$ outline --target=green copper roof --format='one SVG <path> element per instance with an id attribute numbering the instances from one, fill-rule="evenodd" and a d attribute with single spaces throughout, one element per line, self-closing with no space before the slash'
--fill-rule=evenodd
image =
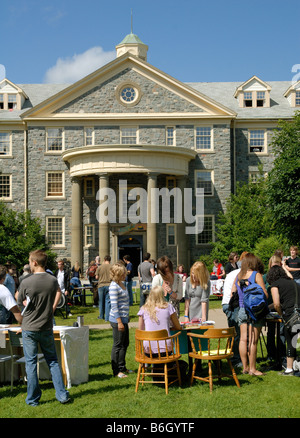
<path id="1" fill-rule="evenodd" d="M 138 36 L 132 33 L 130 33 L 124 38 L 120 44 L 144 44 L 139 38 Z"/>

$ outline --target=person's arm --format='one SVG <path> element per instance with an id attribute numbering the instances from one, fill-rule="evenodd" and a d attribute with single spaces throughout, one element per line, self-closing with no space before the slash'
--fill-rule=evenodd
<path id="1" fill-rule="evenodd" d="M 156 275 L 155 272 L 154 268 L 152 268 L 151 267 L 150 272 L 152 276 L 152 278 Z"/>
<path id="2" fill-rule="evenodd" d="M 22 317 L 19 307 L 17 305 L 13 307 L 10 310 L 13 314 L 18 323 L 22 324 L 23 317 Z"/>
<path id="3" fill-rule="evenodd" d="M 175 330 L 182 330 L 182 328 L 178 319 L 176 312 L 174 312 L 170 317 L 172 324 L 172 329 Z"/>
<path id="4" fill-rule="evenodd" d="M 289 270 L 288 270 L 286 265 L 284 264 L 282 264 L 282 267 L 289 278 L 293 279 L 293 277 Z"/>
<path id="5" fill-rule="evenodd" d="M 282 316 L 282 311 L 280 303 L 280 298 L 279 291 L 277 287 L 271 287 L 271 292 L 274 308 L 279 315 Z"/>
<path id="6" fill-rule="evenodd" d="M 55 299 L 53 305 L 53 313 L 54 313 L 59 302 L 61 297 L 62 292 L 61 292 L 60 288 L 58 288 L 56 294 Z"/>
<path id="7" fill-rule="evenodd" d="M 185 299 L 185 313 L 184 311 L 185 322 L 189 321 L 189 313 L 190 299 Z"/>
<path id="8" fill-rule="evenodd" d="M 231 298 L 234 292 L 237 292 L 237 288 L 235 282 L 236 284 L 236 279 L 235 279 L 231 289 L 231 293 L 230 298 Z"/>
<path id="9" fill-rule="evenodd" d="M 140 315 L 139 318 L 138 325 L 138 329 L 141 330 L 145 330 L 145 328 L 144 319 L 142 315 Z"/>
<path id="10" fill-rule="evenodd" d="M 291 259 L 285 259 L 284 261 L 283 259 L 282 266 L 284 269 L 285 267 L 287 271 L 292 272 L 299 271 L 300 269 L 300 268 L 292 268 L 287 264 L 285 264 L 290 262 L 287 262 Z"/>
<path id="11" fill-rule="evenodd" d="M 202 309 L 202 322 L 205 322 L 206 321 L 207 307 L 207 302 L 203 302 L 201 303 Z"/>
<path id="12" fill-rule="evenodd" d="M 119 314 L 118 299 L 118 295 L 119 295 L 117 287 L 118 286 L 114 283 L 109 286 L 109 293 L 111 304 L 111 310 L 114 315 L 116 320 L 118 324 L 118 330 L 120 331 L 124 331 L 124 325 Z"/>

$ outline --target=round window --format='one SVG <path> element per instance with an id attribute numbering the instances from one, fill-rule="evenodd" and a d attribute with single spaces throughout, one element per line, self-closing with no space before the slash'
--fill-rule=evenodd
<path id="1" fill-rule="evenodd" d="M 122 89 L 121 94 L 121 99 L 125 102 L 129 103 L 134 101 L 136 98 L 137 94 L 134 88 L 132 87 L 126 87 Z"/>

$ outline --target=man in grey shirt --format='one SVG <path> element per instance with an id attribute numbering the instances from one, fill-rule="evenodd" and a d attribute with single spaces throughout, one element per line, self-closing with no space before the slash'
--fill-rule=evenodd
<path id="1" fill-rule="evenodd" d="M 58 362 L 55 346 L 53 331 L 53 314 L 61 294 L 56 277 L 45 272 L 45 267 L 47 263 L 47 254 L 40 250 L 30 252 L 29 260 L 30 268 L 33 275 L 29 276 L 22 281 L 20 285 L 18 297 L 18 304 L 21 305 L 26 301 L 26 306 L 23 314 L 22 329 L 23 347 L 25 359 L 27 379 L 27 395 L 26 402 L 28 405 L 37 406 L 41 397 L 41 391 L 39 384 L 37 373 L 37 360 L 38 344 L 40 346 L 45 358 L 51 373 L 52 379 L 56 392 L 56 398 L 62 403 L 66 403 L 71 400 L 69 394 L 64 385 L 60 368 Z"/>
<path id="2" fill-rule="evenodd" d="M 145 254 L 143 258 L 143 262 L 138 266 L 138 275 L 140 283 L 140 307 L 144 305 L 146 300 L 147 294 L 143 293 L 143 289 L 142 288 L 143 284 L 151 286 L 150 285 L 155 274 L 153 263 L 149 262 L 151 256 L 148 252 L 147 254 Z M 148 294 L 151 291 L 149 290 Z"/>

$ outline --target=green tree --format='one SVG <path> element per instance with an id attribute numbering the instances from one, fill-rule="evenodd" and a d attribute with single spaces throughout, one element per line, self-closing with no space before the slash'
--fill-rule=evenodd
<path id="1" fill-rule="evenodd" d="M 271 207 L 272 218 L 275 223 L 277 231 L 283 234 L 292 244 L 300 244 L 300 112 L 296 112 L 292 122 L 284 121 L 280 121 L 278 125 L 279 129 L 275 132 L 272 144 L 275 155 L 274 166 L 268 176 L 267 183 L 267 189 L 268 201 Z"/>
<path id="2" fill-rule="evenodd" d="M 214 242 L 211 256 L 218 259 L 223 262 L 227 261 L 229 253 L 233 251 L 240 253 L 244 251 L 253 251 L 257 242 L 261 239 L 266 238 L 274 232 L 273 222 L 267 200 L 265 179 L 261 176 L 256 183 L 252 182 L 237 186 L 236 194 L 231 194 L 226 204 L 226 211 L 220 214 L 216 226 L 216 242 Z"/>
<path id="3" fill-rule="evenodd" d="M 56 255 L 50 248 L 46 240 L 45 233 L 41 226 L 40 220 L 36 218 L 32 218 L 30 210 L 23 213 L 18 213 L 13 210 L 8 208 L 3 202 L 0 202 L 0 261 L 2 265 L 4 263 L 8 260 L 15 264 L 20 270 L 28 261 L 28 257 L 30 252 L 37 249 L 42 249 L 46 251 L 48 255 L 49 267 L 53 267 Z"/>

